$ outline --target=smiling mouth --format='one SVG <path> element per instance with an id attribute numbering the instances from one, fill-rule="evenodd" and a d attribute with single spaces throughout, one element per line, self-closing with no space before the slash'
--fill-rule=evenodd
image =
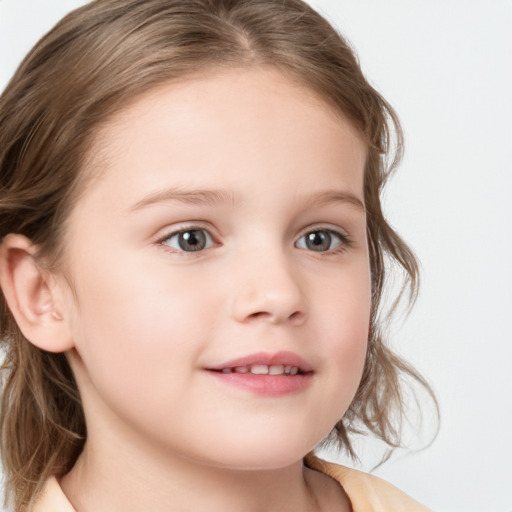
<path id="1" fill-rule="evenodd" d="M 288 351 L 280 351 L 272 353 L 265 352 L 255 353 L 205 368 L 209 372 L 219 377 L 223 377 L 229 381 L 253 386 L 256 382 L 263 387 L 268 386 L 280 388 L 279 382 L 283 383 L 284 389 L 291 389 L 301 381 L 310 380 L 314 373 L 311 365 L 296 353 Z M 285 380 L 288 384 L 284 385 Z"/>
<path id="2" fill-rule="evenodd" d="M 265 375 L 276 376 L 289 376 L 302 375 L 307 373 L 297 366 L 287 365 L 270 365 L 257 364 L 251 365 L 229 367 L 216 370 L 210 370 L 226 374 L 236 373 L 241 374 Z"/>
<path id="3" fill-rule="evenodd" d="M 224 385 L 232 386 L 262 397 L 281 397 L 298 394 L 312 384 L 314 373 L 312 366 L 299 355 L 289 351 L 280 351 L 275 353 L 259 352 L 205 368 L 208 372 Z"/>
<path id="4" fill-rule="evenodd" d="M 292 376 L 312 373 L 313 369 L 304 359 L 294 352 L 286 351 L 281 351 L 272 353 L 265 352 L 255 353 L 206 367 L 206 370 L 228 374 L 232 373 L 241 374 L 266 375 L 275 376 Z"/>
<path id="5" fill-rule="evenodd" d="M 297 366 L 286 365 L 276 365 L 257 364 L 249 366 L 236 366 L 229 368 L 223 368 L 220 370 L 211 370 L 222 373 L 240 373 L 245 374 L 249 373 L 253 375 L 279 375 L 286 376 L 303 375 L 306 373 Z"/>

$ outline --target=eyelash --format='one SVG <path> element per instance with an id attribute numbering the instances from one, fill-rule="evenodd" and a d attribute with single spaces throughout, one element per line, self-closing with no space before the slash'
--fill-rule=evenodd
<path id="1" fill-rule="evenodd" d="M 353 245 L 353 240 L 346 234 L 332 228 L 320 226 L 309 230 L 302 234 L 294 245 L 298 248 L 303 249 L 322 256 L 329 256 L 343 253 Z M 206 233 L 206 237 L 214 248 L 215 244 L 214 239 L 208 228 L 198 225 L 192 225 L 180 229 L 171 231 L 164 236 L 157 240 L 157 244 L 163 246 L 164 249 L 181 256 L 189 256 L 195 253 L 201 253 L 210 248 L 208 247 L 194 251 L 188 251 L 181 249 L 171 247 L 167 242 L 173 238 L 188 232 L 201 232 Z M 315 251 L 306 247 L 297 247 L 298 242 L 307 236 L 316 233 L 327 233 L 330 237 L 339 239 L 339 244 L 336 248 L 324 251 Z"/>
<path id="2" fill-rule="evenodd" d="M 207 237 L 214 245 L 213 237 L 210 232 L 206 227 L 198 225 L 192 225 L 180 229 L 171 231 L 157 241 L 157 244 L 163 246 L 167 250 L 173 253 L 178 254 L 181 256 L 189 255 L 196 253 L 200 253 L 206 250 L 207 248 L 194 251 L 186 251 L 182 249 L 178 249 L 171 247 L 166 242 L 175 237 L 183 234 L 189 232 L 202 232 L 207 233 Z"/>
<path id="3" fill-rule="evenodd" d="M 339 242 L 338 246 L 333 249 L 328 250 L 324 251 L 315 251 L 306 247 L 304 249 L 317 254 L 324 256 L 336 255 L 344 253 L 348 249 L 353 246 L 353 240 L 346 234 L 334 229 L 326 227 L 319 227 L 306 231 L 295 243 L 296 248 L 299 241 L 312 234 L 324 233 L 328 234 L 332 242 L 332 238 L 338 238 Z"/>

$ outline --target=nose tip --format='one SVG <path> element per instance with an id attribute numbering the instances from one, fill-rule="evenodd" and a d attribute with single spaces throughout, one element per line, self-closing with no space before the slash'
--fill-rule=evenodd
<path id="1" fill-rule="evenodd" d="M 257 275 L 243 286 L 238 286 L 232 305 L 232 315 L 239 322 L 247 323 L 259 321 L 274 324 L 289 323 L 293 325 L 300 325 L 306 320 L 306 312 L 304 295 L 297 281 L 290 274 L 283 270 L 279 272 L 274 268 L 273 276 L 269 276 L 268 271 L 266 276 Z"/>

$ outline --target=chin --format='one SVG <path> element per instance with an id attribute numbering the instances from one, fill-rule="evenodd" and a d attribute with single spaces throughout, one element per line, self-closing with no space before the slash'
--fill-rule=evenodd
<path id="1" fill-rule="evenodd" d="M 216 454 L 216 465 L 224 468 L 236 470 L 276 470 L 291 466 L 301 461 L 306 454 L 313 449 L 314 444 L 309 443 L 305 443 L 303 439 L 294 441 L 289 438 L 285 440 L 280 439 L 260 439 L 257 441 L 253 439 L 248 439 L 242 444 L 226 446 L 222 453 Z"/>

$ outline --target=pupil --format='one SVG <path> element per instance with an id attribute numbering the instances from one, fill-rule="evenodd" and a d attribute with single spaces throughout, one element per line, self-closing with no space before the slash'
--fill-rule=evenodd
<path id="1" fill-rule="evenodd" d="M 187 251 L 198 251 L 204 249 L 206 245 L 206 237 L 202 231 L 194 230 L 182 233 L 180 237 L 179 244 L 181 249 Z"/>
<path id="2" fill-rule="evenodd" d="M 320 252 L 321 251 L 325 251 L 329 249 L 331 242 L 331 236 L 327 232 L 323 231 L 317 231 L 308 235 L 307 240 L 307 246 L 312 250 Z"/>

